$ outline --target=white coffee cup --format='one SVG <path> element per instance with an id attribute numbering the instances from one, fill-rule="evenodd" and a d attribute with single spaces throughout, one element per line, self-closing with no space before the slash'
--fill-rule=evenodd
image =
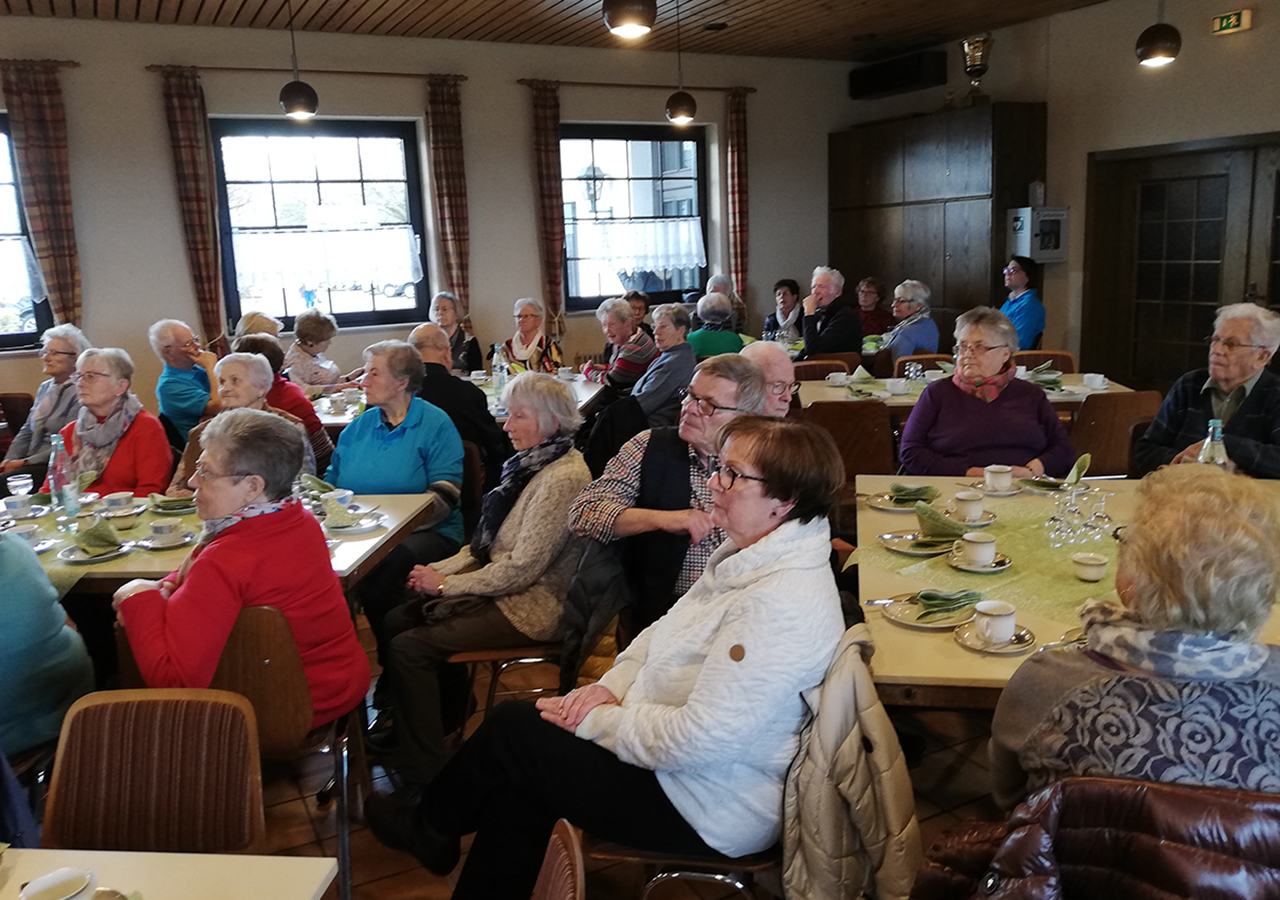
<path id="1" fill-rule="evenodd" d="M 934 369 L 932 370 L 927 370 L 924 374 L 925 381 L 928 383 L 932 383 L 936 381 L 942 380 L 948 377 L 947 373 L 940 369 Z"/>
<path id="2" fill-rule="evenodd" d="M 345 397 L 339 393 L 335 393 L 328 397 L 329 410 L 331 414 L 340 415 L 344 413 L 347 405 Z"/>
<path id="3" fill-rule="evenodd" d="M 996 600 L 986 600 L 975 604 L 975 627 L 980 638 L 986 643 L 996 645 L 1005 644 L 1012 640 L 1016 626 L 1016 609 L 1011 604 Z"/>
<path id="4" fill-rule="evenodd" d="M 184 540 L 183 525 L 181 521 L 175 519 L 171 520 L 157 520 L 150 523 L 153 544 L 164 546 L 180 544 Z"/>
<path id="5" fill-rule="evenodd" d="M 338 489 L 321 494 L 321 500 L 334 500 L 344 507 L 349 506 L 353 501 L 354 495 L 353 491 L 346 489 Z"/>
<path id="6" fill-rule="evenodd" d="M 558 377 L 564 380 L 571 380 L 574 374 L 572 366 L 564 366 L 558 368 L 557 371 Z"/>
<path id="7" fill-rule="evenodd" d="M 908 379 L 903 378 L 891 378 L 885 380 L 885 386 L 891 395 L 902 395 L 908 393 L 909 389 Z"/>
<path id="8" fill-rule="evenodd" d="M 8 529 L 4 534 L 20 537 L 30 543 L 35 543 L 39 527 L 34 524 L 21 524 Z"/>
<path id="9" fill-rule="evenodd" d="M 113 512 L 122 511 L 132 507 L 134 503 L 134 495 L 132 491 L 121 491 L 108 494 L 103 498 L 107 511 Z"/>
<path id="10" fill-rule="evenodd" d="M 486 372 L 483 368 L 479 370 L 472 370 L 470 373 L 470 377 L 472 381 L 483 381 L 486 377 Z"/>
<path id="11" fill-rule="evenodd" d="M 1007 465 L 994 464 L 984 467 L 984 481 L 987 488 L 994 491 L 1008 491 L 1012 485 L 1012 468 Z"/>
<path id="12" fill-rule="evenodd" d="M 969 532 L 964 534 L 958 542 L 961 564 L 973 567 L 987 567 L 993 565 L 996 554 L 996 540 L 994 536 L 981 532 Z"/>
<path id="13" fill-rule="evenodd" d="M 1108 563 L 1108 558 L 1102 554 L 1089 552 L 1080 552 L 1072 555 L 1072 561 L 1076 577 L 1083 581 L 1090 582 L 1098 582 L 1104 577 Z"/>
<path id="14" fill-rule="evenodd" d="M 1028 367 L 1024 365 L 1017 365 L 1015 372 L 1015 377 L 1019 379 L 1026 379 L 1028 375 Z"/>
<path id="15" fill-rule="evenodd" d="M 32 509 L 32 501 L 30 495 L 14 495 L 4 498 L 4 506 L 8 513 L 14 516 L 26 516 L 30 514 Z"/>
<path id="16" fill-rule="evenodd" d="M 844 386 L 848 384 L 850 380 L 850 376 L 845 372 L 836 371 L 826 374 L 825 379 L 826 383 L 833 386 Z"/>
<path id="17" fill-rule="evenodd" d="M 1082 377 L 1082 382 L 1085 387 L 1097 390 L 1102 390 L 1108 388 L 1108 379 L 1104 374 L 1096 373 L 1085 373 Z"/>
<path id="18" fill-rule="evenodd" d="M 139 517 L 131 511 L 121 514 L 108 514 L 104 517 L 116 531 L 123 531 L 132 529 L 135 525 Z"/>
<path id="19" fill-rule="evenodd" d="M 977 491 L 959 491 L 954 496 L 954 506 L 957 517 L 968 523 L 978 522 L 981 518 L 983 511 L 983 494 Z"/>
<path id="20" fill-rule="evenodd" d="M 358 388 L 348 388 L 341 391 L 345 401 L 348 406 L 355 406 L 359 403 L 362 391 Z"/>

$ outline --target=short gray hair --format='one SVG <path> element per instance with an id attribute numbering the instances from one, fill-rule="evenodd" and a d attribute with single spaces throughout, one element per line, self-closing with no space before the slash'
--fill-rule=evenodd
<path id="1" fill-rule="evenodd" d="M 811 285 L 822 275 L 827 275 L 831 277 L 836 288 L 842 290 L 845 283 L 845 278 L 839 270 L 830 267 L 822 266 L 818 266 L 813 271 L 811 278 Z"/>
<path id="2" fill-rule="evenodd" d="M 735 286 L 730 276 L 726 274 L 722 273 L 711 276 L 708 280 L 705 289 L 706 294 L 719 293 L 727 295 L 734 293 Z"/>
<path id="3" fill-rule="evenodd" d="M 1280 315 L 1252 303 L 1245 302 L 1221 307 L 1217 310 L 1214 323 L 1215 331 L 1225 321 L 1231 319 L 1248 319 L 1251 323 L 1251 340 L 1269 350 L 1273 355 L 1280 347 Z"/>
<path id="4" fill-rule="evenodd" d="M 683 330 L 687 335 L 691 322 L 688 310 L 683 304 L 675 303 L 657 305 L 652 312 L 652 318 L 655 324 L 663 317 L 667 318 L 672 326 Z"/>
<path id="5" fill-rule="evenodd" d="M 533 308 L 538 316 L 545 317 L 545 307 L 541 300 L 534 298 L 521 298 L 514 303 L 513 314 L 518 316 L 523 309 L 528 308 Z"/>
<path id="6" fill-rule="evenodd" d="M 153 350 L 157 356 L 161 356 L 163 347 L 172 339 L 173 330 L 179 327 L 191 329 L 185 322 L 175 319 L 162 319 L 151 325 L 148 331 L 148 340 Z"/>
<path id="7" fill-rule="evenodd" d="M 251 334 L 263 333 L 277 336 L 283 327 L 283 321 L 259 311 L 251 311 L 243 314 L 235 326 L 234 337 L 241 337 Z"/>
<path id="8" fill-rule="evenodd" d="M 235 352 L 223 357 L 214 365 L 214 377 L 220 376 L 221 372 L 226 365 L 230 364 L 243 366 L 253 387 L 260 390 L 265 394 L 274 384 L 274 374 L 270 363 L 264 355 L 255 353 Z"/>
<path id="9" fill-rule="evenodd" d="M 547 373 L 525 372 L 517 376 L 508 383 L 501 396 L 501 405 L 508 410 L 517 407 L 532 410 L 537 415 L 540 431 L 549 436 L 555 435 L 572 437 L 584 421 L 578 410 L 575 396 L 563 381 Z"/>
<path id="10" fill-rule="evenodd" d="M 902 282 L 894 289 L 894 297 L 903 299 L 913 305 L 918 305 L 924 308 L 928 308 L 931 298 L 931 290 L 925 283 L 910 279 Z"/>
<path id="11" fill-rule="evenodd" d="M 89 359 L 98 358 L 103 360 L 112 376 L 118 380 L 123 379 L 131 383 L 135 372 L 135 365 L 130 355 L 122 348 L 90 348 L 82 351 L 77 359 L 76 367 L 78 372 Z"/>
<path id="12" fill-rule="evenodd" d="M 266 411 L 242 408 L 222 412 L 209 421 L 200 436 L 201 447 L 207 451 L 216 443 L 230 474 L 260 476 L 264 481 L 264 493 L 272 500 L 278 500 L 290 495 L 293 483 L 303 466 L 305 435 L 297 426 L 280 416 Z"/>
<path id="13" fill-rule="evenodd" d="M 738 397 L 736 403 L 739 413 L 750 414 L 763 414 L 766 401 L 766 385 L 764 373 L 760 366 L 736 353 L 726 353 L 710 357 L 699 363 L 695 369 L 695 376 L 701 373 L 726 379 L 738 384 Z"/>
<path id="14" fill-rule="evenodd" d="M 608 316 L 621 324 L 634 319 L 634 314 L 628 301 L 619 298 L 605 299 L 598 307 L 595 313 L 597 319 L 603 324 Z"/>
<path id="15" fill-rule="evenodd" d="M 733 315 L 732 303 L 728 296 L 722 293 L 708 293 L 697 302 L 697 315 L 701 320 L 714 324 L 726 323 Z"/>
<path id="16" fill-rule="evenodd" d="M 439 302 L 443 300 L 449 301 L 453 307 L 455 314 L 458 313 L 458 299 L 454 293 L 446 291 L 442 291 L 436 293 L 431 299 L 429 307 L 429 317 L 434 324 L 437 318 Z"/>
<path id="17" fill-rule="evenodd" d="M 41 336 L 41 346 L 47 348 L 51 340 L 60 338 L 72 344 L 77 354 L 91 348 L 92 344 L 82 330 L 68 322 L 47 329 Z"/>
<path id="18" fill-rule="evenodd" d="M 995 334 L 999 336 L 998 340 L 1012 352 L 1016 351 L 1019 345 L 1017 332 L 1015 327 L 1007 316 L 992 307 L 978 306 L 963 313 L 956 319 L 954 335 L 957 342 L 964 331 L 970 328 L 976 328 L 987 334 Z"/>
<path id="19" fill-rule="evenodd" d="M 383 357 L 392 377 L 398 379 L 408 379 L 406 393 L 411 396 L 417 394 L 422 385 L 424 378 L 423 364 L 419 352 L 410 344 L 404 341 L 388 340 L 369 345 L 363 352 L 363 359 L 366 365 L 376 356 Z"/>

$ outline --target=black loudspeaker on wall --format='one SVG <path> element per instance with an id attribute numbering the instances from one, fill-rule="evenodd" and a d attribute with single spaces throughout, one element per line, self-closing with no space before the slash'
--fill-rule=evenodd
<path id="1" fill-rule="evenodd" d="M 919 52 L 868 65 L 851 71 L 849 77 L 849 92 L 853 99 L 875 99 L 943 85 L 947 84 L 947 53 L 941 50 Z"/>

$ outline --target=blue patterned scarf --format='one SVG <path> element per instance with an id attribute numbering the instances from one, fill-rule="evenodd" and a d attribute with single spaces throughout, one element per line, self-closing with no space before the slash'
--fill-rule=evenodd
<path id="1" fill-rule="evenodd" d="M 297 503 L 296 499 L 288 497 L 278 501 L 270 501 L 265 503 L 248 505 L 227 516 L 204 521 L 201 535 L 199 541 L 200 546 L 206 545 L 219 535 L 222 531 L 243 520 L 267 514 L 279 512 Z"/>
<path id="2" fill-rule="evenodd" d="M 499 485 L 484 495 L 480 516 L 470 544 L 471 557 L 483 565 L 489 564 L 491 547 L 499 530 L 528 483 L 544 468 L 566 454 L 572 447 L 572 439 L 564 435 L 547 439 L 535 447 L 517 452 L 504 464 Z"/>

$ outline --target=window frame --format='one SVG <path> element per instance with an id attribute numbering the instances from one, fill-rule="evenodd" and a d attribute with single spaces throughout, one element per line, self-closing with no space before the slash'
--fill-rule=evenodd
<path id="1" fill-rule="evenodd" d="M 415 284 L 415 306 L 398 309 L 332 313 L 340 327 L 384 326 L 427 321 L 430 302 L 427 244 L 432 238 L 426 226 L 424 184 L 419 150 L 420 140 L 417 120 L 377 119 L 329 119 L 298 122 L 282 118 L 272 119 L 229 116 L 211 116 L 209 120 L 215 163 L 215 176 L 218 194 L 218 231 L 222 264 L 223 304 L 231 328 L 245 311 L 241 308 L 232 244 L 232 228 L 221 142 L 222 137 L 247 136 L 394 137 L 404 140 L 408 223 L 418 237 L 418 250 L 424 276 Z M 281 316 L 285 331 L 293 331 L 295 315 Z"/>
<path id="2" fill-rule="evenodd" d="M 649 124 L 594 123 L 561 123 L 559 139 L 581 139 L 671 142 L 691 141 L 697 145 L 697 160 L 694 169 L 698 195 L 696 214 L 700 221 L 704 245 L 708 255 L 710 250 L 708 216 L 710 195 L 707 130 L 705 126 L 685 126 Z M 562 300 L 567 314 L 594 312 L 604 300 L 623 295 L 621 288 L 617 293 L 593 297 L 574 297 L 569 294 L 569 266 L 567 240 L 562 256 Z M 666 303 L 683 303 L 685 288 L 660 291 L 647 292 L 651 307 Z M 707 265 L 699 267 L 698 284 L 705 284 L 710 260 Z M 663 150 L 659 149 L 659 178 L 667 170 L 663 169 Z"/>
<path id="3" fill-rule="evenodd" d="M 41 346 L 41 335 L 54 325 L 50 304 L 47 297 L 40 300 L 33 299 L 33 306 L 35 325 L 35 332 L 18 332 L 0 333 L 0 351 L 37 348 Z M 24 207 L 16 157 L 13 148 L 12 134 L 9 125 L 9 115 L 0 111 L 0 132 L 4 133 L 8 139 L 11 169 L 15 175 L 14 184 L 18 216 L 22 235 L 30 241 L 30 231 L 28 218 Z"/>

